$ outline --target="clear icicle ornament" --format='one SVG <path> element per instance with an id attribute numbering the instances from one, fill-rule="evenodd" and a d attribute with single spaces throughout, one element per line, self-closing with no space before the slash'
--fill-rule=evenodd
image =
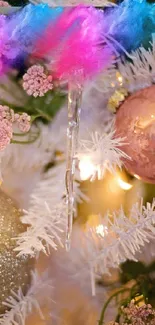
<path id="1" fill-rule="evenodd" d="M 70 243 L 72 230 L 72 226 L 74 214 L 74 190 L 73 186 L 74 178 L 76 163 L 76 157 L 78 142 L 78 136 L 80 116 L 81 107 L 82 91 L 82 86 L 78 84 L 75 84 L 69 83 L 68 100 L 68 117 L 67 140 L 67 153 L 66 176 L 66 193 L 68 213 L 67 217 L 67 221 L 66 244 L 66 250 L 68 251 L 70 248 Z"/>

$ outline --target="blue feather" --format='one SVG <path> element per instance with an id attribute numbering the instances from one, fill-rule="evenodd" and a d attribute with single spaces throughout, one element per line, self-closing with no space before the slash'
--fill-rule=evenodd
<path id="1" fill-rule="evenodd" d="M 151 4 L 144 0 L 124 0 L 120 5 L 116 7 L 105 12 L 104 16 L 105 22 L 105 29 L 107 33 L 124 47 L 126 51 L 130 52 L 140 47 L 141 45 L 148 49 L 152 40 L 152 34 L 155 33 L 155 4 Z M 122 52 L 121 48 L 117 47 L 117 51 Z"/>
<path id="2" fill-rule="evenodd" d="M 7 28 L 7 32 L 10 36 L 10 40 L 13 42 L 17 42 L 22 51 L 31 52 L 34 44 L 37 38 L 41 36 L 42 32 L 47 28 L 48 24 L 58 18 L 61 13 L 62 13 L 63 9 L 62 7 L 52 8 L 50 7 L 46 4 L 41 4 L 37 5 L 29 4 L 14 14 L 9 17 L 8 16 Z"/>

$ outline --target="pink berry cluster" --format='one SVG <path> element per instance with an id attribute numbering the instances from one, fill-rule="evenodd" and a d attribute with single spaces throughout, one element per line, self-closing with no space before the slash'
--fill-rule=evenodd
<path id="1" fill-rule="evenodd" d="M 16 114 L 15 113 L 16 117 L 15 123 L 16 121 L 20 131 L 24 133 L 27 133 L 30 129 L 31 123 L 30 125 L 31 117 L 26 113 L 22 113 L 20 116 L 20 114 Z"/>
<path id="2" fill-rule="evenodd" d="M 12 138 L 12 132 L 13 134 L 12 128 L 12 124 L 7 120 L 4 119 L 0 120 L 0 151 L 6 148 L 6 147 L 10 142 Z"/>
<path id="3" fill-rule="evenodd" d="M 30 121 L 31 119 L 29 115 L 25 113 L 19 114 L 14 113 L 14 111 L 7 106 L 0 105 L 0 151 L 6 148 L 6 147 L 10 142 L 13 136 L 13 123 L 16 123 L 18 127 L 21 132 L 28 132 L 30 129 Z"/>
<path id="4" fill-rule="evenodd" d="M 7 1 L 3 1 L 1 0 L 0 3 L 0 7 L 10 7 L 9 3 Z"/>
<path id="5" fill-rule="evenodd" d="M 137 306 L 134 301 L 130 301 L 132 302 L 126 307 L 122 307 L 122 310 L 123 318 L 120 323 L 114 322 L 113 321 L 107 324 L 108 325 L 131 325 L 155 325 L 155 312 L 151 305 L 149 304 L 144 304 L 141 306 Z"/>
<path id="6" fill-rule="evenodd" d="M 28 69 L 26 73 L 23 77 L 23 87 L 27 94 L 31 96 L 32 95 L 35 97 L 41 97 L 45 95 L 48 91 L 53 89 L 53 79 L 51 75 L 47 75 L 43 66 L 39 65 L 34 65 Z"/>
<path id="7" fill-rule="evenodd" d="M 133 300 L 126 308 L 122 308 L 122 310 L 126 317 L 126 324 L 128 320 L 129 325 L 130 324 L 135 325 L 154 325 L 155 323 L 155 312 L 150 304 L 144 304 L 141 306 L 136 306 Z"/>
<path id="8" fill-rule="evenodd" d="M 108 325 L 131 325 L 155 325 L 155 311 L 150 304 L 144 304 L 141 306 L 139 306 L 135 305 L 135 301 L 133 300 L 126 308 L 122 307 L 122 313 L 123 319 L 122 317 L 120 323 L 114 322 L 113 321 L 107 324 Z"/>

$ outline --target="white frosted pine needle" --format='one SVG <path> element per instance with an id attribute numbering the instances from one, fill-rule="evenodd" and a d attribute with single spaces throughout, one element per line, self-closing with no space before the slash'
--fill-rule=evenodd
<path id="1" fill-rule="evenodd" d="M 108 133 L 98 133 L 97 131 L 91 134 L 91 139 L 89 140 L 81 140 L 81 146 L 78 153 L 78 157 L 79 161 L 83 161 L 81 160 L 86 157 L 92 165 L 92 171 L 91 180 L 93 180 L 97 177 L 99 179 L 103 178 L 105 171 L 109 171 L 112 173 L 114 173 L 117 167 L 121 168 L 122 164 L 122 158 L 129 159 L 130 159 L 128 155 L 126 155 L 121 149 L 121 145 L 122 147 L 125 142 L 125 138 L 114 138 L 115 130 L 112 130 Z"/>
<path id="2" fill-rule="evenodd" d="M 94 262 L 101 271 L 108 272 L 109 267 L 116 267 L 127 259 L 136 260 L 135 253 L 141 249 L 149 240 L 155 236 L 155 201 L 153 201 L 152 205 L 148 202 L 147 207 L 140 205 L 137 202 L 132 208 L 130 217 L 126 217 L 122 208 L 118 213 L 113 213 L 112 216 L 107 215 L 104 219 L 103 226 L 106 227 L 107 231 L 104 236 L 97 235 L 100 243 L 100 248 L 95 258 Z"/>
<path id="3" fill-rule="evenodd" d="M 29 255 L 34 256 L 42 251 L 46 254 L 50 254 L 50 248 L 57 249 L 58 245 L 63 246 L 62 235 L 65 230 L 66 216 L 66 203 L 62 201 L 58 204 L 53 206 L 51 209 L 45 201 L 41 206 L 39 199 L 36 198 L 36 209 L 31 209 L 27 212 L 25 214 L 21 221 L 29 226 L 25 232 L 20 234 L 17 240 L 17 246 L 15 249 L 16 252 L 19 252 L 17 256 L 24 255 Z"/>
<path id="4" fill-rule="evenodd" d="M 78 240 L 74 240 L 74 244 L 70 252 L 70 260 L 71 268 L 74 269 L 74 276 L 76 276 L 87 273 L 87 278 L 89 274 L 91 275 L 92 291 L 94 295 L 94 283 L 92 282 L 92 278 L 95 278 L 104 274 L 110 274 L 110 269 L 119 267 L 120 263 L 121 263 L 128 259 L 137 261 L 136 254 L 138 252 L 155 236 L 155 199 L 152 204 L 148 203 L 146 207 L 137 203 L 132 207 L 130 217 L 127 217 L 124 213 L 123 209 L 110 215 L 107 213 L 102 222 L 98 227 L 88 229 L 88 232 L 78 234 Z M 92 272 L 95 274 L 92 276 Z"/>
<path id="5" fill-rule="evenodd" d="M 20 255 L 29 255 L 34 256 L 42 251 L 46 254 L 50 254 L 50 248 L 56 250 L 59 245 L 63 248 L 64 233 L 66 226 L 67 214 L 65 196 L 65 171 L 66 163 L 61 163 L 51 169 L 44 175 L 44 179 L 40 181 L 36 188 L 32 194 L 30 200 L 30 208 L 24 215 L 21 219 L 22 223 L 28 225 L 27 231 L 20 234 L 18 238 L 16 238 L 17 242 L 17 246 L 14 250 Z M 75 197 L 76 201 L 81 202 L 87 199 L 86 195 L 81 192 L 79 182 L 75 180 Z"/>
<path id="6" fill-rule="evenodd" d="M 118 68 L 121 75 L 123 79 L 123 84 L 130 92 L 151 86 L 155 81 L 155 37 L 153 34 L 152 48 L 151 48 L 147 50 L 146 49 L 142 47 L 132 53 L 132 61 L 126 62 L 121 62 L 123 61 L 118 62 Z"/>
<path id="7" fill-rule="evenodd" d="M 127 54 L 130 60 L 125 60 L 121 58 L 117 58 L 117 66 L 112 64 L 111 67 L 106 70 L 101 74 L 96 82 L 96 89 L 100 91 L 109 98 L 116 89 L 120 89 L 120 87 L 124 87 L 131 93 L 144 88 L 151 86 L 155 81 L 155 34 L 152 34 L 152 42 L 149 49 L 144 49 L 146 48 L 142 47 L 131 53 L 131 57 Z M 118 76 L 118 72 L 121 74 Z"/>
<path id="8" fill-rule="evenodd" d="M 43 319 L 44 319 L 40 306 L 41 302 L 48 298 L 51 292 L 52 284 L 51 279 L 48 278 L 46 273 L 45 273 L 41 276 L 38 275 L 37 271 L 33 272 L 32 273 L 32 283 L 26 295 L 24 295 L 21 288 L 16 292 L 12 291 L 11 292 L 11 296 L 9 296 L 3 304 L 4 304 L 4 306 L 8 307 L 8 310 L 2 315 L 0 315 L 0 325 L 25 325 L 25 321 L 28 315 L 35 309 L 39 314 L 42 320 Z"/>

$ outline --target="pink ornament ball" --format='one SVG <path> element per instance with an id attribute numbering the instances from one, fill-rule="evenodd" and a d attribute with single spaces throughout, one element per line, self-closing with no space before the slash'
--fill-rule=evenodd
<path id="1" fill-rule="evenodd" d="M 125 101 L 119 108 L 116 114 L 116 120 L 115 124 L 116 132 L 116 137 L 120 136 L 125 138 L 125 144 L 121 148 L 129 157 L 130 155 L 131 160 L 124 160 L 124 165 L 128 172 L 135 176 L 137 176 L 144 181 L 151 183 L 155 183 L 155 84 L 149 87 L 136 92 L 128 97 Z"/>

